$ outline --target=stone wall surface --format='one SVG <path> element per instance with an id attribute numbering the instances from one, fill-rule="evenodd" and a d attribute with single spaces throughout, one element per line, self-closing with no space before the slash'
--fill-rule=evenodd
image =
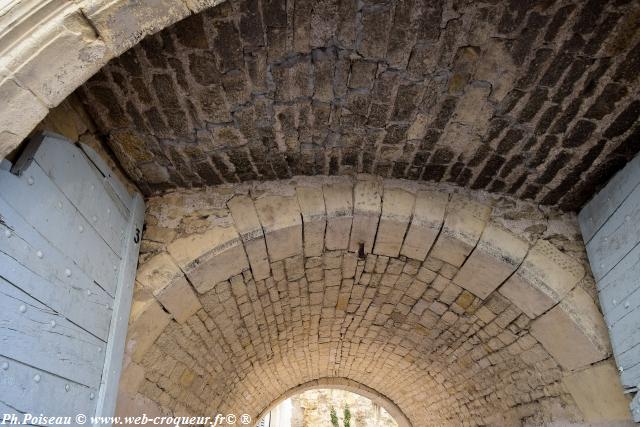
<path id="1" fill-rule="evenodd" d="M 540 0 L 477 1 L 443 0 L 425 2 L 412 0 L 359 1 L 351 0 L 233 0 L 198 13 L 148 38 L 109 63 L 79 91 L 127 172 L 147 195 L 171 189 L 259 179 L 264 180 L 288 178 L 295 175 L 370 173 L 385 177 L 445 182 L 509 195 L 568 210 L 577 209 L 640 149 L 638 138 L 640 51 L 640 4 L 628 0 L 592 1 Z"/>
<path id="2" fill-rule="evenodd" d="M 397 427 L 397 423 L 391 418 L 387 412 L 370 400 L 356 394 L 339 390 L 325 389 L 323 390 L 310 390 L 291 398 L 292 412 L 293 413 L 291 427 L 332 427 L 330 415 L 331 408 L 334 408 L 339 419 L 339 425 L 343 425 L 344 410 L 348 405 L 351 415 L 351 426 L 358 427 Z"/>
<path id="3" fill-rule="evenodd" d="M 0 92 L 3 101 L 0 105 L 0 158 L 10 155 L 49 112 L 111 59 L 133 46 L 147 35 L 155 32 L 191 14 L 212 6 L 223 0 L 173 0 L 161 1 L 95 0 L 12 0 L 3 2 L 0 8 Z"/>
<path id="4" fill-rule="evenodd" d="M 32 131 L 27 141 L 41 133 L 51 133 L 61 135 L 73 144 L 83 144 L 93 149 L 106 163 L 131 194 L 139 191 L 122 168 L 110 149 L 98 132 L 93 121 L 88 115 L 82 104 L 73 93 L 56 107 L 51 109 L 41 122 Z M 15 161 L 21 150 L 16 150 L 7 158 L 11 161 Z"/>
<path id="5" fill-rule="evenodd" d="M 254 419 L 290 390 L 306 382 L 340 377 L 370 388 L 392 401 L 415 426 L 539 425 L 552 422 L 622 421 L 630 417 L 620 409 L 628 404 L 615 377 L 597 363 L 609 363 L 608 336 L 595 299 L 595 291 L 574 216 L 528 203 L 447 186 L 361 175 L 354 177 L 296 177 L 288 181 L 253 182 L 176 192 L 149 198 L 123 376 L 137 379 L 122 386 L 123 401 L 147 401 L 172 414 L 249 413 Z M 533 296 L 540 310 L 532 310 L 519 299 L 520 293 Z M 395 213 L 385 210 L 387 197 L 395 202 L 405 200 Z M 599 406 L 597 395 L 606 387 L 611 398 Z M 397 233 L 404 236 L 398 246 L 387 245 Z M 311 207 L 307 194 L 321 195 Z M 201 274 L 215 267 L 216 275 Z M 275 222 L 273 212 L 283 214 Z M 567 351 L 574 344 L 580 351 Z M 408 241 L 414 250 L 404 250 Z"/>

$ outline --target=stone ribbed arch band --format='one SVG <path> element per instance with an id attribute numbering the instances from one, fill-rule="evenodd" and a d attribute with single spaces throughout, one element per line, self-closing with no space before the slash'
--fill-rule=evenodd
<path id="1" fill-rule="evenodd" d="M 412 425 L 478 425 L 561 411 L 564 419 L 580 419 L 582 407 L 565 380 L 610 355 L 607 332 L 593 295 L 593 285 L 573 216 L 502 198 L 405 181 L 362 177 L 307 177 L 283 181 L 239 184 L 168 194 L 150 199 L 127 343 L 127 358 L 122 393 L 157 409 L 177 413 L 230 412 L 258 415 L 294 387 L 324 378 L 341 378 L 374 390 L 398 407 Z"/>
<path id="2" fill-rule="evenodd" d="M 176 22 L 185 17 L 216 5 L 225 0 L 145 0 L 132 2 L 125 0 L 86 0 L 70 2 L 64 0 L 26 1 L 11 1 L 0 7 L 0 94 L 4 101 L 0 107 L 0 157 L 4 157 L 21 142 L 52 108 L 56 106 L 111 59 L 119 55 L 139 42 L 142 38 Z"/>

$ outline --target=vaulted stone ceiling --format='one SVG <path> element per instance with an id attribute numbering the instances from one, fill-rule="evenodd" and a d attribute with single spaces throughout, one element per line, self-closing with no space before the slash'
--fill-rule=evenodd
<path id="1" fill-rule="evenodd" d="M 478 1 L 232 0 L 193 16 L 147 39 L 110 63 L 79 90 L 85 104 L 126 171 L 147 195 L 178 187 L 190 187 L 258 179 L 286 178 L 294 175 L 368 173 L 389 177 L 448 182 L 472 188 L 507 194 L 566 209 L 577 209 L 617 170 L 640 149 L 637 121 L 640 110 L 638 75 L 640 71 L 639 3 L 623 0 L 575 2 L 546 0 Z"/>
<path id="2" fill-rule="evenodd" d="M 272 402 L 301 384 L 316 381 L 349 381 L 374 390 L 396 405 L 412 426 L 504 426 L 568 425 L 569 421 L 622 420 L 628 418 L 628 404 L 619 387 L 605 325 L 594 299 L 595 287 L 573 215 L 515 200 L 402 180 L 387 180 L 361 175 L 356 179 L 345 177 L 303 177 L 284 181 L 247 183 L 176 192 L 149 198 L 128 339 L 121 397 L 134 396 L 145 404 L 136 411 L 149 413 L 153 410 L 176 414 L 249 414 L 255 420 Z M 609 399 L 592 402 L 604 389 Z"/>

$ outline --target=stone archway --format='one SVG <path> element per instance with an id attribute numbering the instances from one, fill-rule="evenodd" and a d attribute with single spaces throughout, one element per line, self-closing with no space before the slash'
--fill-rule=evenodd
<path id="1" fill-rule="evenodd" d="M 270 180 L 298 175 L 312 162 L 315 174 L 361 173 L 449 182 L 472 188 L 513 194 L 568 210 L 577 209 L 615 170 L 637 152 L 638 34 L 632 25 L 638 13 L 631 2 L 590 2 L 574 5 L 540 1 L 524 14 L 518 2 L 472 3 L 463 11 L 450 1 L 416 15 L 402 2 L 349 8 L 348 37 L 334 43 L 332 29 L 318 24 L 341 15 L 330 1 L 315 10 L 283 8 L 277 1 L 260 23 L 264 38 L 247 52 L 256 62 L 224 70 L 229 88 L 220 89 L 217 81 L 202 83 L 209 98 L 237 95 L 252 69 L 272 79 L 277 68 L 274 86 L 253 91 L 268 102 L 263 135 L 238 136 L 229 119 L 194 115 L 214 137 L 171 139 L 182 123 L 176 107 L 154 114 L 166 98 L 156 96 L 180 85 L 174 61 L 152 46 L 160 38 L 179 39 L 190 26 L 177 26 L 139 46 L 140 39 L 219 2 L 198 1 L 13 3 L 0 18 L 1 61 L 0 154 L 9 153 L 47 112 L 101 67 L 104 71 L 85 87 L 87 107 L 97 100 L 94 120 L 109 116 L 108 106 L 119 106 L 121 123 L 104 121 L 104 135 L 117 127 L 125 137 L 110 141 L 124 168 L 151 199 L 131 326 L 122 395 L 162 411 L 181 412 L 248 408 L 254 415 L 292 387 L 321 378 L 339 377 L 360 383 L 390 398 L 414 424 L 504 423 L 537 414 L 544 418 L 579 419 L 587 406 L 606 421 L 627 414 L 623 398 L 593 406 L 587 391 L 604 382 L 617 392 L 606 335 L 595 299 L 595 292 L 573 217 L 552 209 L 442 184 L 436 186 L 368 177 Z M 239 16 L 261 16 L 266 1 L 207 11 L 233 33 L 240 33 Z M 156 105 L 143 106 L 139 127 L 134 86 L 137 81 L 141 94 L 153 88 Z M 415 42 L 405 43 L 407 20 L 413 25 L 424 18 L 431 23 Z M 168 135 L 151 128 L 149 139 L 129 138 L 126 130 L 170 123 Z M 305 128 L 312 104 L 323 107 L 324 129 Z M 160 65 L 143 69 L 141 79 L 127 61 L 154 56 Z M 211 58 L 233 59 L 221 43 L 214 48 L 195 46 Z M 215 189 L 183 190 L 187 187 L 254 179 L 267 182 L 223 185 Z M 238 96 L 229 112 L 259 107 Z M 342 80 L 334 87 L 319 77 L 339 71 Z M 222 154 L 226 134 L 242 147 Z M 377 153 L 376 161 L 354 155 L 353 148 Z M 432 89 L 439 99 L 424 109 L 416 99 L 430 101 Z M 360 84 L 374 77 L 381 91 Z M 200 92 L 184 84 L 184 99 Z M 318 54 L 333 50 L 327 65 Z M 403 78 L 389 85 L 385 78 L 398 74 Z M 315 41 L 305 40 L 305 27 L 314 33 Z M 374 39 L 361 35 L 387 29 Z M 243 117 L 252 129 L 256 115 Z"/>
<path id="2" fill-rule="evenodd" d="M 337 376 L 366 386 L 391 399 L 414 425 L 499 423 L 532 415 L 580 420 L 580 411 L 563 382 L 565 377 L 607 358 L 610 353 L 606 329 L 594 300 L 594 290 L 572 219 L 507 199 L 416 183 L 363 176 L 357 178 L 298 178 L 288 181 L 231 185 L 177 193 L 149 199 L 144 253 L 139 270 L 127 346 L 129 363 L 124 373 L 137 371 L 140 381 L 122 392 L 172 412 L 248 412 L 253 418 L 295 386 Z"/>
<path id="3" fill-rule="evenodd" d="M 11 2 L 4 6 L 0 18 L 0 92 L 3 102 L 0 108 L 0 157 L 4 157 L 14 149 L 49 112 L 110 60 L 135 45 L 147 35 L 152 34 L 192 14 L 216 5 L 225 0 L 185 1 L 124 1 L 91 0 L 72 2 L 56 0 L 48 0 L 43 2 Z"/>
<path id="4" fill-rule="evenodd" d="M 280 403 L 289 398 L 309 390 L 324 389 L 337 389 L 351 392 L 367 398 L 386 410 L 394 419 L 397 423 L 399 427 L 412 427 L 411 423 L 398 407 L 391 400 L 372 389 L 354 381 L 343 378 L 323 378 L 311 381 L 295 387 L 285 393 L 273 402 L 258 415 L 257 420 L 261 419 Z"/>

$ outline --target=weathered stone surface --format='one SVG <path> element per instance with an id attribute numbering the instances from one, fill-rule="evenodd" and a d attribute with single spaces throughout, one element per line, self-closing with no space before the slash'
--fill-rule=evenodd
<path id="1" fill-rule="evenodd" d="M 386 187 L 384 191 L 382 205 L 382 211 L 376 237 L 374 252 L 375 254 L 393 257 L 399 256 L 414 209 L 416 196 L 408 191 L 398 188 L 392 188 Z"/>
<path id="2" fill-rule="evenodd" d="M 266 278 L 270 275 L 270 268 L 264 236 L 263 230 L 254 205 L 250 198 L 246 196 L 237 196 L 226 203 L 233 218 L 235 227 L 239 234 L 243 242 L 251 268 L 253 276 L 257 280 L 262 280 Z"/>
<path id="3" fill-rule="evenodd" d="M 372 253 L 381 211 L 382 188 L 380 183 L 374 180 L 358 180 L 353 189 L 353 220 L 350 237 L 349 250 L 353 252 L 357 252 L 362 244 L 365 253 Z"/>
<path id="4" fill-rule="evenodd" d="M 153 257 L 146 262 L 137 273 L 137 279 L 142 286 L 148 288 L 167 311 L 172 314 L 177 321 L 182 323 L 202 307 L 193 289 L 184 276 L 184 275 L 169 255 L 163 252 Z"/>
<path id="5" fill-rule="evenodd" d="M 440 232 L 450 195 L 433 192 L 419 191 L 416 195 L 412 218 L 400 254 L 423 262 Z"/>
<path id="6" fill-rule="evenodd" d="M 99 31 L 101 36 L 107 43 L 110 49 L 117 55 L 132 47 L 145 36 L 155 32 L 189 15 L 190 11 L 186 4 L 167 1 L 158 2 L 144 1 L 133 3 L 122 1 L 117 1 L 106 4 L 102 1 L 96 0 L 82 1 L 81 7 L 85 16 L 90 20 L 92 25 Z"/>
<path id="7" fill-rule="evenodd" d="M 590 422 L 603 422 L 617 420 L 627 420 L 631 418 L 629 407 L 630 399 L 624 394 L 618 378 L 617 368 L 611 359 L 565 376 L 562 381 L 563 384 L 569 392 L 584 416 L 584 420 Z"/>
<path id="8" fill-rule="evenodd" d="M 297 199 L 296 197 L 268 196 L 256 200 L 255 205 L 265 234 L 269 258 L 272 262 L 281 260 L 288 257 L 299 255 L 302 251 L 302 221 Z"/>
<path id="9" fill-rule="evenodd" d="M 305 175 L 370 173 L 385 177 L 448 182 L 466 187 L 504 193 L 569 210 L 578 209 L 612 173 L 639 151 L 637 145 L 624 142 L 632 136 L 637 92 L 637 29 L 630 24 L 640 8 L 633 2 L 608 2 L 590 12 L 593 33 L 583 33 L 575 23 L 587 5 L 541 5 L 537 0 L 516 12 L 515 3 L 504 1 L 450 6 L 397 0 L 374 4 L 349 0 L 328 0 L 312 5 L 308 2 L 238 0 L 234 7 L 224 4 L 179 22 L 157 34 L 146 37 L 138 46 L 112 61 L 80 90 L 90 112 L 116 153 L 121 153 L 128 173 L 148 195 L 174 188 Z M 118 52 L 149 33 L 203 7 L 201 2 L 177 4 L 161 1 L 152 9 L 149 2 L 117 2 L 101 7 L 99 0 L 82 6 L 106 43 Z M 126 132 L 144 134 L 147 161 L 126 150 Z"/>
<path id="10" fill-rule="evenodd" d="M 531 318 L 535 318 L 546 311 L 561 300 L 584 276 L 584 268 L 576 261 L 561 252 L 549 242 L 540 239 L 531 249 L 521 265 L 516 271 L 499 290 L 501 294 L 508 298 L 525 313 Z"/>
<path id="11" fill-rule="evenodd" d="M 21 87 L 15 79 L 11 77 L 9 72 L 0 68 L 0 97 L 5 101 L 0 106 L 0 156 L 4 157 L 8 154 L 20 143 L 22 139 L 31 129 L 32 121 L 38 122 L 44 118 L 48 111 L 47 107 L 31 92 L 27 89 Z"/>
<path id="12" fill-rule="evenodd" d="M 127 335 L 126 353 L 130 355 L 133 362 L 140 362 L 148 350 L 164 329 L 170 322 L 169 316 L 162 308 L 149 291 L 142 288 L 136 288 L 134 293 Z"/>
<path id="13" fill-rule="evenodd" d="M 135 395 L 144 379 L 144 368 L 138 364 L 134 362 L 130 362 L 127 366 L 123 368 L 120 379 L 118 394 L 122 394 Z"/>
<path id="14" fill-rule="evenodd" d="M 130 417 L 134 418 L 143 413 L 152 418 L 159 416 L 166 415 L 167 412 L 162 410 L 159 404 L 149 398 L 139 394 L 135 394 L 133 395 L 125 393 L 118 394 L 115 414 L 116 416 L 125 417 Z M 123 421 L 122 425 L 136 425 L 133 423 L 129 424 Z"/>
<path id="15" fill-rule="evenodd" d="M 577 287 L 569 294 L 555 307 L 534 321 L 531 326 L 531 333 L 549 352 L 560 365 L 570 370 L 574 370 L 602 360 L 610 355 L 610 347 L 607 330 L 600 312 L 590 296 L 581 287 Z"/>
<path id="16" fill-rule="evenodd" d="M 304 252 L 305 256 L 320 256 L 324 249 L 324 240 L 326 225 L 326 213 L 323 193 L 321 187 L 306 187 L 302 186 L 296 188 L 297 197 L 303 220 L 304 244 Z"/>
<path id="17" fill-rule="evenodd" d="M 491 207 L 480 203 L 474 202 L 457 195 L 453 195 L 447 209 L 445 220 L 440 234 L 429 255 L 442 260 L 457 267 L 461 267 L 466 258 L 476 245 L 482 233 L 491 213 Z"/>
<path id="18" fill-rule="evenodd" d="M 354 377 L 393 399 L 413 425 L 514 425 L 523 419 L 539 421 L 577 419 L 581 416 L 562 382 L 568 371 L 564 363 L 588 363 L 609 353 L 599 353 L 601 343 L 592 298 L 579 286 L 556 306 L 532 322 L 518 306 L 495 290 L 483 300 L 454 282 L 463 275 L 457 266 L 431 255 L 419 236 L 396 232 L 401 239 L 393 244 L 394 255 L 411 237 L 421 244 L 406 245 L 426 252 L 424 259 L 376 254 L 377 241 L 372 254 L 344 249 L 322 248 L 322 233 L 304 233 L 300 228 L 329 213 L 329 222 L 340 211 L 352 218 L 356 182 L 372 177 L 295 178 L 285 181 L 219 186 L 150 198 L 146 221 L 159 229 L 174 230 L 167 246 L 223 226 L 243 230 L 255 229 L 255 221 L 233 211 L 238 200 L 253 203 L 267 238 L 270 276 L 256 281 L 247 265 L 239 274 L 229 271 L 215 287 L 197 295 L 202 307 L 182 324 L 172 319 L 137 363 L 144 368 L 144 378 L 136 392 L 165 408 L 185 414 L 207 411 L 226 413 L 242 411 L 255 417 L 275 399 L 308 380 L 324 384 L 344 374 L 345 385 Z M 529 238 L 533 228 L 553 230 L 555 240 L 572 251 L 562 257 L 547 256 L 549 272 L 562 271 L 571 263 L 583 263 L 579 243 L 572 240 L 571 218 L 558 224 L 539 214 L 540 207 L 481 194 L 456 192 L 453 205 L 447 209 L 448 189 L 436 193 L 431 185 L 393 181 L 385 182 L 377 239 L 395 229 L 409 231 L 419 218 L 423 233 L 432 243 L 444 222 L 452 229 L 460 230 L 460 208 L 482 202 L 494 206 L 490 223 L 480 233 L 477 246 L 463 264 L 466 274 L 479 279 L 478 289 L 496 285 L 488 279 L 488 268 L 504 276 L 515 267 L 527 248 L 517 233 L 501 226 L 526 227 Z M 298 241 L 291 255 L 274 261 L 268 233 L 282 233 L 276 244 Z M 143 245 L 139 282 L 156 261 L 157 249 Z M 320 248 L 319 255 L 303 256 L 303 240 L 308 234 Z M 208 235 L 208 247 L 217 247 L 231 239 L 230 234 Z M 237 235 L 230 241 L 250 244 Z M 577 356 L 567 351 L 567 346 L 579 349 Z M 209 266 L 205 263 L 197 267 L 207 271 Z M 552 408 L 564 408 L 561 416 Z M 351 221 L 344 234 L 350 236 Z"/>
<path id="19" fill-rule="evenodd" d="M 219 225 L 200 234 L 196 234 L 176 240 L 166 247 L 169 253 L 189 279 L 198 292 L 203 293 L 209 291 L 219 282 L 227 279 L 234 274 L 238 274 L 249 268 L 249 264 L 240 237 L 235 229 L 230 225 L 225 226 Z"/>
<path id="20" fill-rule="evenodd" d="M 326 249 L 331 250 L 347 249 L 349 245 L 349 240 L 353 219 L 353 185 L 344 183 L 346 184 L 328 184 L 323 186 L 324 199 L 326 208 L 327 222 L 325 238 L 325 245 Z"/>
<path id="21" fill-rule="evenodd" d="M 452 281 L 484 300 L 487 297 L 511 275 L 520 264 L 527 253 L 529 246 L 525 241 L 496 225 L 487 224 L 476 247 Z"/>

